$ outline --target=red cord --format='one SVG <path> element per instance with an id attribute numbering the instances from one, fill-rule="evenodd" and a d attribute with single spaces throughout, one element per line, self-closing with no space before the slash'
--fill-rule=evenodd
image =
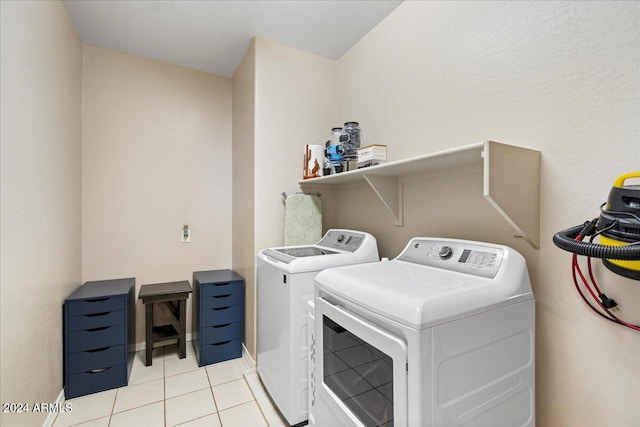
<path id="1" fill-rule="evenodd" d="M 612 321 L 610 322 L 618 323 L 613 319 L 605 314 L 604 314 L 591 304 L 582 291 L 579 286 L 578 281 L 576 276 L 576 272 L 579 271 L 579 267 L 577 263 L 577 255 L 574 254 L 572 264 L 572 273 L 574 285 L 578 293 L 581 297 L 585 303 L 593 312 L 607 320 Z"/>
<path id="2" fill-rule="evenodd" d="M 583 300 L 594 312 L 607 320 L 629 328 L 633 330 L 640 331 L 640 326 L 629 323 L 615 316 L 608 308 L 604 306 L 599 297 L 602 293 L 596 283 L 592 268 L 591 257 L 587 257 L 588 270 L 589 276 L 593 285 L 597 292 L 597 295 L 592 289 L 581 269 L 578 262 L 576 253 L 572 258 L 572 274 L 575 288 Z M 590 303 L 580 288 L 576 275 L 576 273 L 579 275 L 583 285 L 600 308 L 606 312 L 606 314 L 603 313 Z M 579 234 L 575 239 L 580 241 L 585 237 Z"/>
<path id="3" fill-rule="evenodd" d="M 588 269 L 589 276 L 596 290 L 598 295 L 599 295 L 603 294 L 597 285 L 593 272 L 592 267 L 591 257 L 587 257 L 587 261 Z"/>

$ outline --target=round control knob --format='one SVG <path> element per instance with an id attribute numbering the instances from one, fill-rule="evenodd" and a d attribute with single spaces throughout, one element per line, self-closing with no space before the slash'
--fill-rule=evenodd
<path id="1" fill-rule="evenodd" d="M 438 254 L 440 259 L 445 260 L 446 260 L 452 257 L 453 253 L 453 251 L 451 247 L 447 246 L 442 246 L 444 247 L 441 247 Z"/>
<path id="2" fill-rule="evenodd" d="M 342 234 L 340 234 L 337 238 L 337 240 L 340 244 L 344 239 L 346 237 Z"/>

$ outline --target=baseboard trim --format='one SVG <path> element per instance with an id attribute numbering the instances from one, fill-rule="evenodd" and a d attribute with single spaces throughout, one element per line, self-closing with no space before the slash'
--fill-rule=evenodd
<path id="1" fill-rule="evenodd" d="M 48 415 L 43 424 L 42 427 L 52 427 L 58 414 L 58 412 L 49 412 Z M 65 401 L 64 390 L 64 388 L 59 394 L 55 402 L 57 408 L 62 407 Z"/>
<path id="2" fill-rule="evenodd" d="M 256 367 L 256 363 L 249 353 L 243 342 L 242 347 L 242 357 L 244 361 L 249 368 L 254 368 Z"/>

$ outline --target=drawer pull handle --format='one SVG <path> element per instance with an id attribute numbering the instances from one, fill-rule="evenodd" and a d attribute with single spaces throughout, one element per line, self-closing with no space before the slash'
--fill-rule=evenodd
<path id="1" fill-rule="evenodd" d="M 89 314 L 85 315 L 85 317 L 100 317 L 105 316 L 110 314 L 110 312 L 105 312 L 101 313 Z"/>
<path id="2" fill-rule="evenodd" d="M 88 300 L 84 300 L 88 303 L 101 302 L 109 300 L 109 298 L 107 297 L 103 298 L 101 298 Z"/>
<path id="3" fill-rule="evenodd" d="M 231 284 L 229 283 L 217 283 L 213 285 L 216 286 L 221 287 L 223 286 L 227 286 Z"/>
<path id="4" fill-rule="evenodd" d="M 231 296 L 231 294 L 225 294 L 227 295 L 221 295 L 215 296 L 212 298 L 226 298 Z"/>
<path id="5" fill-rule="evenodd" d="M 105 347 L 101 348 L 95 349 L 85 351 L 85 353 L 95 353 L 105 351 L 110 349 L 112 347 Z"/>
<path id="6" fill-rule="evenodd" d="M 232 324 L 231 323 L 226 323 L 228 324 L 215 325 L 211 327 L 215 328 L 222 328 L 227 327 Z"/>
<path id="7" fill-rule="evenodd" d="M 91 375 L 93 374 L 96 374 L 104 372 L 110 369 L 110 367 L 105 368 L 93 369 L 89 371 L 84 372 Z"/>
<path id="8" fill-rule="evenodd" d="M 229 343 L 230 341 L 231 343 L 231 340 L 227 340 L 229 341 L 226 341 L 218 343 L 211 344 L 211 345 L 216 346 L 224 345 Z"/>
<path id="9" fill-rule="evenodd" d="M 84 330 L 87 332 L 93 332 L 105 330 L 111 327 L 109 326 L 103 326 L 105 327 L 100 327 L 88 329 Z"/>
<path id="10" fill-rule="evenodd" d="M 217 311 L 226 310 L 231 308 L 231 306 L 226 306 L 228 307 L 213 308 L 213 310 Z"/>

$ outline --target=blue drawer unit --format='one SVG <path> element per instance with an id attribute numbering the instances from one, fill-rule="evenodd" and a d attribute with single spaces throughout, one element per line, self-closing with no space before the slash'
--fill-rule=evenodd
<path id="1" fill-rule="evenodd" d="M 87 282 L 65 300 L 63 309 L 64 323 L 64 359 L 63 374 L 65 397 L 69 399 L 127 385 L 133 362 L 135 351 L 135 278 Z"/>
<path id="2" fill-rule="evenodd" d="M 193 282 L 192 339 L 199 366 L 202 366 L 222 361 L 241 357 L 244 325 L 244 279 L 232 270 L 213 270 L 207 271 L 193 272 Z"/>

